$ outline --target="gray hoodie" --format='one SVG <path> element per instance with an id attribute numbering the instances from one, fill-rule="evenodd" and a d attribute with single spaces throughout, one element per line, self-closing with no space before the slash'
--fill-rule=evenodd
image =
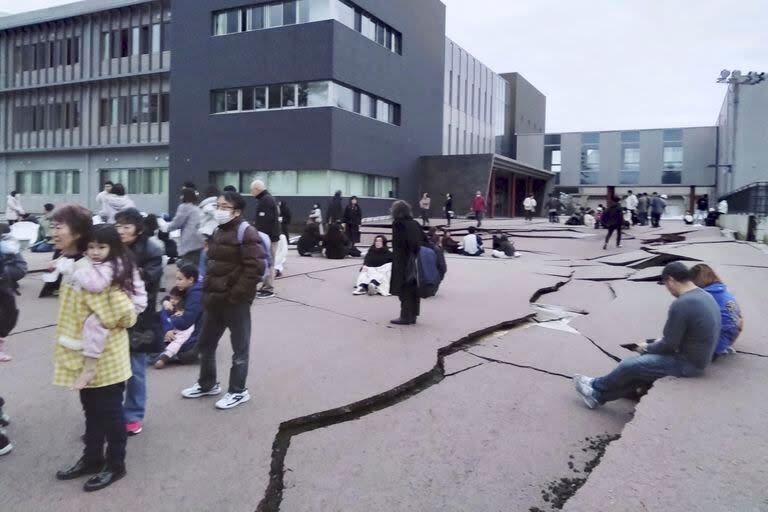
<path id="1" fill-rule="evenodd" d="M 195 205 L 191 203 L 181 203 L 178 207 L 176 214 L 171 222 L 168 226 L 168 231 L 181 230 L 181 236 L 178 245 L 178 252 L 182 256 L 190 252 L 202 249 L 204 246 L 203 236 L 199 233 L 202 215 L 200 209 Z"/>
<path id="2" fill-rule="evenodd" d="M 135 208 L 134 202 L 127 196 L 118 196 L 114 194 L 108 194 L 103 198 L 102 209 L 99 214 L 107 223 L 114 224 L 115 222 L 115 214 L 130 208 Z"/>

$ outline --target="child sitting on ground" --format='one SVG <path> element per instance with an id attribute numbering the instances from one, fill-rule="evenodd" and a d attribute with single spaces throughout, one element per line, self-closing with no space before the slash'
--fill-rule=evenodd
<path id="1" fill-rule="evenodd" d="M 186 291 L 177 286 L 171 289 L 169 296 L 163 302 L 163 308 L 161 312 L 161 318 L 163 327 L 165 334 L 166 347 L 164 351 L 157 360 L 154 365 L 156 369 L 161 369 L 165 367 L 169 360 L 178 354 L 181 348 L 191 337 L 195 329 L 195 324 L 183 330 L 176 329 L 173 324 L 174 318 L 179 318 L 184 316 Z M 168 333 L 173 333 L 169 337 Z"/>
<path id="2" fill-rule="evenodd" d="M 72 283 L 90 293 L 99 294 L 106 292 L 113 283 L 130 298 L 137 316 L 147 308 L 148 301 L 145 286 L 115 227 L 109 224 L 94 226 L 92 239 L 89 243 L 85 258 L 75 261 L 65 257 L 58 261 L 56 268 L 64 276 L 71 276 Z M 91 313 L 86 319 L 83 325 L 83 341 L 60 338 L 58 342 L 72 350 L 82 350 L 85 362 L 82 372 L 72 388 L 79 390 L 83 390 L 96 375 L 96 363 L 104 350 L 109 332 L 95 313 Z"/>

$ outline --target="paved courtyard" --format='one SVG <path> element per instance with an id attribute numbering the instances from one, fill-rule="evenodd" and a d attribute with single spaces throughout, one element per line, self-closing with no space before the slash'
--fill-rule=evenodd
<path id="1" fill-rule="evenodd" d="M 768 444 L 765 440 L 768 406 L 763 394 L 768 380 L 768 321 L 763 313 L 768 279 L 768 255 L 756 246 L 723 238 L 718 230 L 667 222 L 661 229 L 633 228 L 622 249 L 602 250 L 602 231 L 551 225 L 543 221 L 491 220 L 484 227 L 509 233 L 523 257 L 513 260 L 448 256 L 448 274 L 437 297 L 423 302 L 420 324 L 408 328 L 388 324 L 398 313 L 398 299 L 351 295 L 360 259 L 334 261 L 290 255 L 284 277 L 276 282 L 277 298 L 254 303 L 249 384 L 252 402 L 231 411 L 215 411 L 212 400 L 183 400 L 178 392 L 196 381 L 197 367 L 148 368 L 148 406 L 144 433 L 128 441 L 128 477 L 108 489 L 86 496 L 77 482 L 56 482 L 54 472 L 79 457 L 83 419 L 77 394 L 51 386 L 53 338 L 58 304 L 55 299 L 36 299 L 42 276 L 33 272 L 22 282 L 21 321 L 8 346 L 15 361 L 0 366 L 0 394 L 6 398 L 14 451 L 0 460 L 0 509 L 14 512 L 138 510 L 155 511 L 553 511 L 768 511 Z M 655 283 L 664 264 L 674 260 L 712 264 L 742 305 L 746 323 L 737 355 L 716 362 L 703 380 L 662 379 L 639 404 L 625 399 L 591 412 L 577 397 L 569 377 L 575 372 L 602 375 L 630 354 L 618 344 L 659 336 L 672 297 Z M 219 350 L 220 379 L 226 380 L 231 352 L 226 334 Z M 367 226 L 364 243 L 385 229 Z M 41 269 L 45 261 L 34 259 L 32 267 Z M 469 222 L 457 223 L 457 234 Z"/>

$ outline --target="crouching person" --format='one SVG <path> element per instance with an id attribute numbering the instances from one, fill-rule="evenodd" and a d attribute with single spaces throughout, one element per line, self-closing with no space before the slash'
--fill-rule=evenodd
<path id="1" fill-rule="evenodd" d="M 630 396 L 639 387 L 646 387 L 658 379 L 669 376 L 680 377 L 700 377 L 711 361 L 720 335 L 721 319 L 718 304 L 710 294 L 699 288 L 692 281 L 688 270 L 682 263 L 676 262 L 666 266 L 662 274 L 662 282 L 676 299 L 670 307 L 662 338 L 652 343 L 640 342 L 636 349 L 641 355 L 623 360 L 611 373 L 602 377 L 592 378 L 581 375 L 574 375 L 574 383 L 577 392 L 588 407 L 592 409 L 607 402 Z"/>

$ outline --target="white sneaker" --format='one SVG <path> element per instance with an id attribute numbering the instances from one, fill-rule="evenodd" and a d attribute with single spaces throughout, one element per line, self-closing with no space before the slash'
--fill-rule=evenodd
<path id="1" fill-rule="evenodd" d="M 219 395 L 222 391 L 220 385 L 217 383 L 214 387 L 207 391 L 202 389 L 198 383 L 195 383 L 192 387 L 184 389 L 181 393 L 184 398 L 194 399 L 199 398 L 205 396 L 212 396 Z"/>
<path id="2" fill-rule="evenodd" d="M 353 295 L 365 295 L 367 292 L 361 287 L 357 287 L 353 293 Z"/>
<path id="3" fill-rule="evenodd" d="M 594 397 L 594 390 L 592 387 L 592 383 L 594 379 L 582 375 L 576 374 L 573 378 L 575 389 L 589 409 L 594 409 L 600 405 L 598 401 Z"/>
<path id="4" fill-rule="evenodd" d="M 242 404 L 250 400 L 250 395 L 247 389 L 241 393 L 226 393 L 224 397 L 216 402 L 215 407 L 223 410 L 230 409 Z"/>

